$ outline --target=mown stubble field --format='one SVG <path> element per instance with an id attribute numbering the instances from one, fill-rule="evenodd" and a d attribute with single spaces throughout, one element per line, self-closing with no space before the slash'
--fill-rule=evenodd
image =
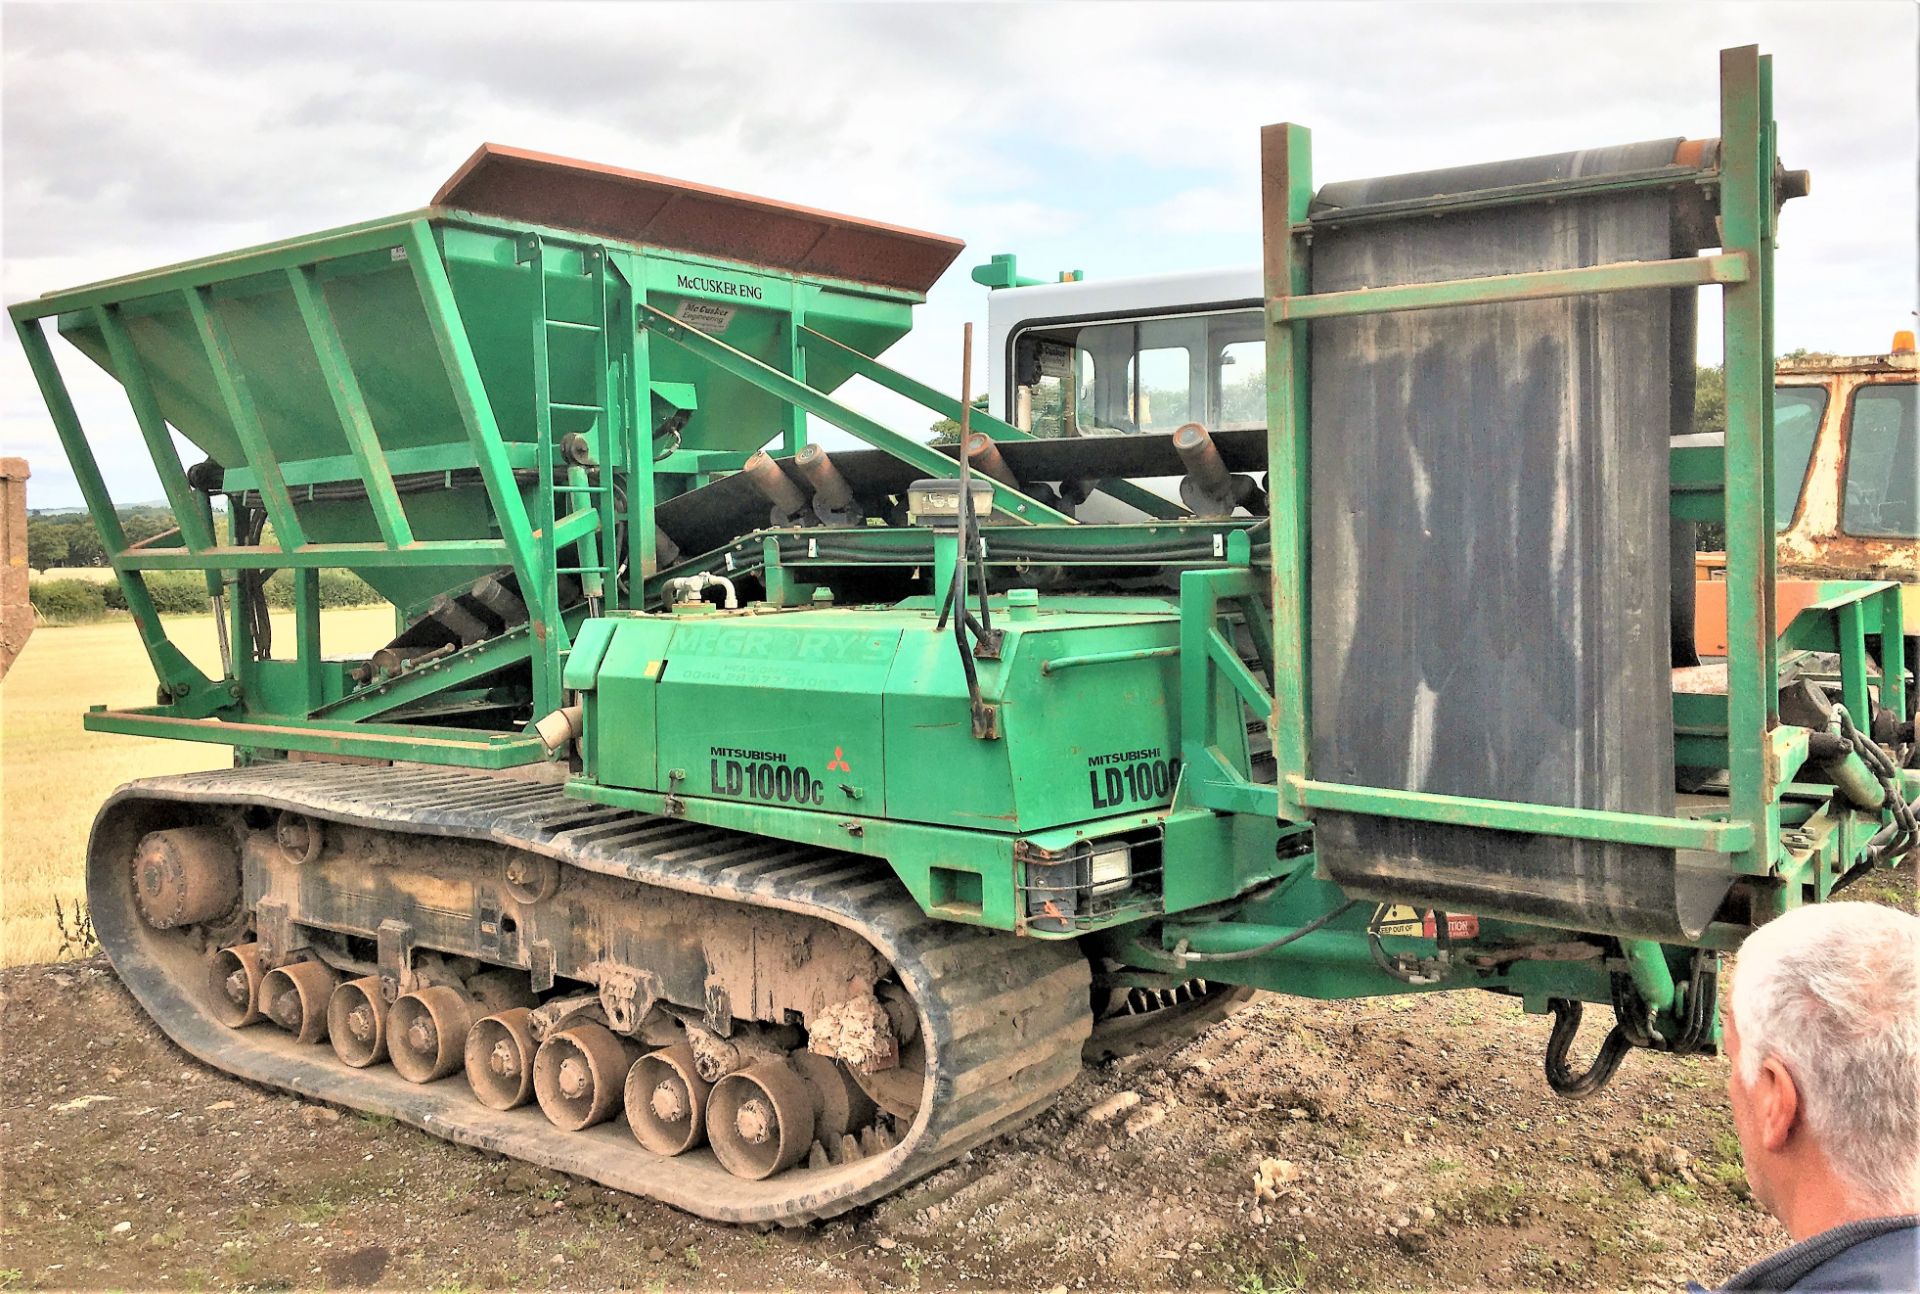
<path id="1" fill-rule="evenodd" d="M 224 766 L 232 760 L 228 747 L 85 732 L 81 719 L 89 705 L 153 705 L 155 680 L 132 620 L 118 615 L 96 624 L 38 628 L 0 687 L 0 966 L 44 962 L 61 955 L 62 942 L 54 904 L 70 914 L 84 895 L 83 867 L 86 836 L 98 807 L 112 790 L 130 779 Z M 370 650 L 392 637 L 390 607 L 331 610 L 323 615 L 323 648 L 331 654 Z M 210 616 L 166 617 L 170 635 L 195 663 L 217 675 L 217 642 Z M 276 633 L 291 641 L 292 616 L 275 614 Z"/>

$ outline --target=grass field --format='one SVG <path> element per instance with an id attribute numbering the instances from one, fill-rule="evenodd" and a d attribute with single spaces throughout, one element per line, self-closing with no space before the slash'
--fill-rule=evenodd
<path id="1" fill-rule="evenodd" d="M 80 718 L 90 704 L 152 705 L 155 682 L 133 624 L 123 616 L 92 625 L 37 628 L 0 688 L 0 965 L 50 961 L 61 949 L 53 911 L 56 898 L 70 909 L 82 895 L 85 840 L 95 811 L 112 789 L 133 778 L 224 766 L 232 757 L 227 747 L 84 732 Z M 323 618 L 323 647 L 329 655 L 367 651 L 391 638 L 392 610 L 385 606 L 327 611 Z M 168 617 L 170 636 L 203 670 L 216 665 L 218 652 L 210 616 Z M 274 614 L 276 638 L 291 641 L 292 616 Z"/>

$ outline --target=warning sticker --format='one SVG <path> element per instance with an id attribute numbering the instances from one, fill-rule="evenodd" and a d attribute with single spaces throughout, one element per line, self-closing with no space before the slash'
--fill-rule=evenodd
<path id="1" fill-rule="evenodd" d="M 674 316 L 681 322 L 708 335 L 718 335 L 724 333 L 736 311 L 736 307 L 698 299 L 682 300 Z"/>
<path id="2" fill-rule="evenodd" d="M 1370 930 L 1381 936 L 1436 938 L 1437 934 L 1436 914 L 1430 909 L 1422 911 L 1410 906 L 1382 904 L 1378 906 L 1369 924 Z M 1448 931 L 1452 939 L 1471 939 L 1479 934 L 1478 916 L 1471 914 L 1447 913 Z"/>

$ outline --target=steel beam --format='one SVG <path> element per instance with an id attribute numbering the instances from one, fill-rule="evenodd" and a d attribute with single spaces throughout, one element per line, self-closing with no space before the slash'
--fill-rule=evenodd
<path id="1" fill-rule="evenodd" d="M 1763 854 L 1775 849 L 1777 832 L 1765 830 L 1777 817 L 1768 734 L 1777 717 L 1776 647 L 1772 599 L 1773 483 L 1766 456 L 1771 430 L 1772 361 L 1767 328 L 1771 250 L 1767 227 L 1772 201 L 1771 114 L 1756 46 L 1721 53 L 1721 170 L 1719 222 L 1724 249 L 1747 257 L 1750 276 L 1723 289 L 1724 362 L 1726 383 L 1725 486 L 1730 792 L 1733 817 L 1764 833 L 1759 841 Z"/>
<path id="2" fill-rule="evenodd" d="M 1311 133 L 1301 125 L 1281 124 L 1263 128 L 1261 139 L 1264 298 L 1271 304 L 1266 330 L 1271 606 L 1275 674 L 1270 730 L 1280 786 L 1308 776 L 1308 653 L 1310 622 L 1307 598 L 1310 512 L 1308 328 L 1301 322 L 1275 317 L 1278 306 L 1309 293 L 1305 243 L 1292 232 L 1306 221 L 1312 194 Z"/>
<path id="3" fill-rule="evenodd" d="M 225 411 L 246 460 L 259 484 L 258 488 L 278 544 L 284 549 L 299 548 L 306 539 L 277 460 L 269 443 L 245 379 L 207 287 L 195 287 L 183 294 Z"/>
<path id="4" fill-rule="evenodd" d="M 1275 323 L 1508 302 L 1746 282 L 1749 276 L 1748 261 L 1743 253 L 1729 252 L 1712 256 L 1638 262 L 1625 262 L 1563 270 L 1538 271 L 1325 293 L 1270 298 L 1270 315 Z"/>
<path id="5" fill-rule="evenodd" d="M 1677 849 L 1696 849 L 1728 854 L 1740 853 L 1752 847 L 1755 837 L 1750 823 L 1690 819 L 1586 809 L 1293 779 L 1290 788 L 1295 802 L 1311 808 L 1470 827 Z"/>
<path id="6" fill-rule="evenodd" d="M 529 621 L 536 639 L 544 644 L 559 610 L 542 596 L 532 524 L 511 467 L 447 273 L 428 222 L 419 219 L 407 227 L 404 246 L 452 395 L 465 429 L 523 597 L 528 601 Z M 560 691 L 557 663 L 549 658 L 534 673 L 535 710 L 540 715 L 557 708 Z"/>
<path id="7" fill-rule="evenodd" d="M 848 408 L 801 381 L 684 324 L 652 306 L 642 306 L 639 321 L 647 331 L 673 343 L 710 364 L 832 424 L 935 478 L 957 477 L 957 462 Z M 1010 487 L 995 485 L 995 509 L 1017 520 L 1073 525 L 1075 520 Z"/>
<path id="8" fill-rule="evenodd" d="M 120 567 L 117 559 L 129 549 L 125 533 L 38 317 L 14 314 L 16 332 L 75 475 L 76 482 L 106 548 L 116 559 L 115 569 L 124 596 L 161 687 L 174 699 L 215 698 L 204 703 L 211 709 L 219 697 L 213 684 L 168 638 L 143 580 L 136 571 Z"/>
<path id="9" fill-rule="evenodd" d="M 180 550 L 123 549 L 109 559 L 116 569 L 130 571 L 153 570 L 256 569 L 335 567 L 412 567 L 472 565 L 496 565 L 509 560 L 511 551 L 502 540 L 462 540 L 454 541 L 417 541 L 403 548 L 390 548 L 384 543 L 314 544 L 290 551 L 251 546 L 214 546 L 196 553 Z"/>
<path id="10" fill-rule="evenodd" d="M 496 733 L 466 729 L 293 718 L 281 723 L 268 716 L 254 722 L 236 722 L 205 718 L 192 718 L 153 709 L 112 710 L 97 708 L 83 716 L 85 730 L 209 743 L 252 749 L 306 752 L 426 762 L 467 767 L 498 769 L 539 762 L 548 756 L 538 737 L 516 733 Z"/>
<path id="11" fill-rule="evenodd" d="M 395 549 L 413 543 L 413 535 L 353 367 L 312 266 L 288 268 L 286 275 L 329 392 L 338 419 L 383 539 Z"/>

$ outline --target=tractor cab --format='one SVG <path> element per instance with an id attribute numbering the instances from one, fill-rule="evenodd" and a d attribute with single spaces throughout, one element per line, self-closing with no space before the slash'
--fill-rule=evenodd
<path id="1" fill-rule="evenodd" d="M 1901 583 L 1909 668 L 1920 668 L 1920 364 L 1911 330 L 1896 333 L 1888 353 L 1878 355 L 1789 357 L 1777 363 L 1774 393 L 1774 467 L 1778 573 L 1776 624 L 1783 630 L 1800 609 L 1821 600 L 1826 582 L 1853 579 L 1890 580 Z M 1725 654 L 1724 553 L 1701 553 L 1695 562 L 1698 590 L 1697 646 L 1704 657 Z"/>

